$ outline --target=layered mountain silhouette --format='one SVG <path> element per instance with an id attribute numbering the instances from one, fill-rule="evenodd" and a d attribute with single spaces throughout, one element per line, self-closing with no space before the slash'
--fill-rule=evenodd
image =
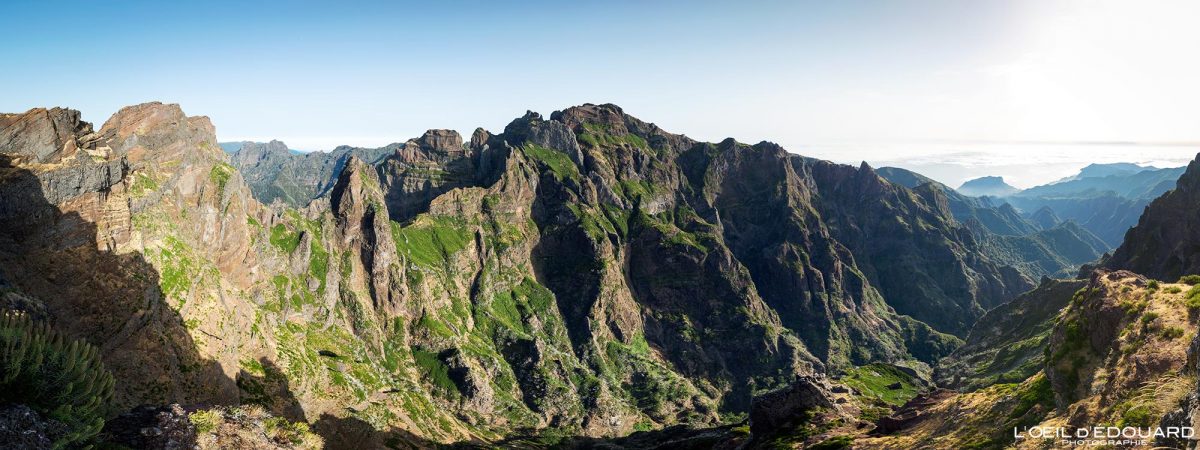
<path id="1" fill-rule="evenodd" d="M 1146 205 L 1152 200 L 1173 188 L 1184 168 L 1159 168 L 1128 163 L 1089 164 L 1077 174 L 1052 183 L 1021 190 L 1008 186 L 998 177 L 985 177 L 967 182 L 957 191 L 967 196 L 987 198 L 990 203 L 999 205 L 1008 204 L 1016 208 L 1020 214 L 1044 230 L 1064 221 L 1073 221 L 1092 233 L 1104 243 L 1102 250 L 1108 251 L 1119 246 L 1126 231 L 1135 224 Z"/>
<path id="2" fill-rule="evenodd" d="M 1064 222 L 1056 217 L 1038 221 L 1036 215 L 1027 218 L 1009 204 L 990 197 L 974 197 L 965 195 L 931 179 L 904 169 L 886 167 L 879 169 L 880 175 L 893 182 L 913 189 L 935 203 L 945 203 L 954 218 L 972 231 L 981 251 L 996 260 L 1016 268 L 1026 275 L 1035 279 L 1044 276 L 1068 276 L 1074 274 L 1081 265 L 1096 261 L 1108 249 L 1107 245 L 1092 233 L 1073 222 Z M 1047 209 L 1042 215 L 1053 212 Z"/>

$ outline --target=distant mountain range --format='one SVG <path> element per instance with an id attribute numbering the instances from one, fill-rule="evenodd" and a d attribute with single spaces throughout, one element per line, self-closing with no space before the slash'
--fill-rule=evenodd
<path id="1" fill-rule="evenodd" d="M 1052 183 L 1021 190 L 1005 184 L 1000 177 L 983 177 L 966 182 L 957 191 L 962 194 L 977 197 L 987 197 L 995 204 L 1009 204 L 1016 208 L 1022 216 L 1030 219 L 1042 226 L 1065 221 L 1074 221 L 1100 238 L 1107 251 L 1119 246 L 1126 231 L 1137 222 L 1139 215 L 1151 200 L 1172 189 L 1185 168 L 1160 168 L 1127 163 L 1089 164 L 1077 174 Z"/>
<path id="2" fill-rule="evenodd" d="M 341 146 L 330 152 L 314 152 L 302 153 L 290 149 L 282 142 L 274 140 L 266 143 L 246 142 L 220 144 L 222 149 L 230 153 L 233 166 L 239 170 L 258 199 L 267 205 L 278 200 L 292 207 L 303 207 L 312 200 L 328 192 L 336 178 L 350 157 L 355 157 L 372 164 L 391 154 L 400 144 L 374 149 L 369 149 Z"/>
<path id="3" fill-rule="evenodd" d="M 1089 231 L 1072 222 L 1064 222 L 1052 216 L 1052 212 L 1044 211 L 1040 220 L 1022 215 L 1012 205 L 987 197 L 974 197 L 965 195 L 938 182 L 906 169 L 884 167 L 876 170 L 880 175 L 891 182 L 908 187 L 926 197 L 933 203 L 945 203 L 954 218 L 971 230 L 985 252 L 993 258 L 1020 269 L 1033 277 L 1050 276 L 1070 276 L 1081 265 L 1097 260 L 1109 248 L 1105 243 Z M 1044 217 L 1047 212 L 1052 217 Z"/>
<path id="4" fill-rule="evenodd" d="M 236 142 L 221 142 L 217 144 L 221 149 L 227 153 L 235 153 L 247 146 L 252 145 L 261 146 L 271 144 L 271 142 L 277 142 L 279 141 L 264 142 L 242 141 L 238 141 Z M 301 154 L 308 153 L 307 151 L 292 149 L 288 149 L 289 152 L 295 154 Z"/>

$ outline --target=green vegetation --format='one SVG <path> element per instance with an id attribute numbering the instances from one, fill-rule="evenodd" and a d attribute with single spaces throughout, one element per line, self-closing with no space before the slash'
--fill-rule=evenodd
<path id="1" fill-rule="evenodd" d="M 836 425 L 836 421 L 825 421 L 813 420 L 824 412 L 821 408 L 806 411 L 798 418 L 783 427 L 787 431 L 767 438 L 759 448 L 774 449 L 782 450 L 787 449 L 804 448 L 802 444 L 810 438 L 828 431 Z M 828 448 L 843 448 L 845 447 L 836 447 L 840 442 L 836 440 L 827 445 L 836 445 Z M 821 445 L 825 441 L 814 445 Z"/>
<path id="2" fill-rule="evenodd" d="M 23 404 L 66 425 L 68 433 L 53 444 L 57 448 L 74 447 L 90 441 L 103 428 L 106 409 L 113 394 L 113 377 L 103 366 L 96 348 L 82 341 L 68 340 L 60 334 L 50 329 L 46 323 L 35 323 L 22 313 L 6 312 L 0 319 L 0 402 Z"/>
<path id="3" fill-rule="evenodd" d="M 512 330 L 522 333 L 531 333 L 524 324 L 523 317 L 533 315 L 544 317 L 554 303 L 553 293 L 530 277 L 524 277 L 521 282 L 508 291 L 502 291 L 495 294 L 491 306 L 492 315 L 499 323 Z"/>
<path id="4" fill-rule="evenodd" d="M 580 177 L 579 169 L 571 159 L 563 152 L 545 147 L 539 146 L 531 143 L 527 143 L 521 148 L 525 155 L 549 169 L 552 174 L 557 180 L 561 181 L 565 179 L 569 179 L 578 181 Z"/>
<path id="5" fill-rule="evenodd" d="M 1150 427 L 1156 424 L 1161 415 L 1156 413 L 1149 405 L 1135 405 L 1128 402 L 1122 405 L 1123 410 L 1117 424 L 1118 427 L 1136 427 L 1143 428 Z"/>
<path id="6" fill-rule="evenodd" d="M 913 377 L 897 367 L 881 363 L 875 363 L 859 367 L 848 370 L 842 380 L 846 385 L 854 388 L 860 392 L 862 396 L 878 400 L 893 406 L 900 406 L 918 395 L 918 387 Z"/>
<path id="7" fill-rule="evenodd" d="M 1191 288 L 1184 294 L 1185 298 L 1185 304 L 1189 309 L 1193 310 L 1200 309 L 1200 285 L 1196 285 Z"/>
<path id="8" fill-rule="evenodd" d="M 618 194 L 627 199 L 631 200 L 640 198 L 644 200 L 653 196 L 658 191 L 653 184 L 644 180 L 623 180 L 618 183 Z"/>
<path id="9" fill-rule="evenodd" d="M 219 191 L 223 192 L 227 183 L 236 171 L 234 167 L 227 163 L 216 163 L 210 171 L 210 179 L 217 184 Z"/>
<path id="10" fill-rule="evenodd" d="M 1073 400 L 1080 382 L 1079 370 L 1087 363 L 1086 351 L 1088 347 L 1087 339 L 1081 319 L 1071 319 L 1065 324 L 1064 337 L 1063 341 L 1050 358 L 1050 362 L 1064 371 L 1066 385 L 1068 389 L 1066 393 L 1069 398 Z M 1045 351 L 1050 352 L 1049 345 Z"/>
<path id="11" fill-rule="evenodd" d="M 1200 284 L 1200 275 L 1196 274 L 1186 275 L 1181 277 L 1177 282 L 1177 283 L 1190 285 L 1194 286 L 1195 285 Z"/>
<path id="12" fill-rule="evenodd" d="M 1164 339 L 1171 340 L 1176 339 L 1183 336 L 1185 332 L 1182 328 L 1171 326 L 1162 330 L 1162 336 Z"/>
<path id="13" fill-rule="evenodd" d="M 438 216 L 423 215 L 407 226 L 402 226 L 398 223 L 392 221 L 392 233 L 398 252 L 406 257 L 411 264 L 428 268 L 444 268 L 450 256 L 466 247 L 472 240 L 471 233 L 460 219 Z"/>
<path id="14" fill-rule="evenodd" d="M 690 232 L 680 228 L 675 222 L 676 216 L 673 211 L 652 216 L 639 210 L 635 212 L 634 221 L 638 226 L 651 228 L 662 234 L 666 243 L 675 246 L 690 247 L 705 253 L 709 251 L 712 244 L 716 239 L 714 235 L 706 232 Z M 688 220 L 686 213 L 677 215 L 684 220 Z M 698 226 L 706 226 L 701 222 Z M 691 222 L 694 226 L 697 222 Z"/>
<path id="15" fill-rule="evenodd" d="M 647 150 L 649 146 L 645 139 L 635 134 L 626 132 L 618 135 L 612 133 L 610 129 L 605 124 L 583 123 L 584 131 L 577 136 L 580 142 L 593 147 L 626 145 Z"/>
<path id="16" fill-rule="evenodd" d="M 445 394 L 457 393 L 457 386 L 451 379 L 449 375 L 449 367 L 440 359 L 436 353 L 418 348 L 413 348 L 412 353 L 414 361 L 421 372 L 422 377 Z"/>
<path id="17" fill-rule="evenodd" d="M 189 420 L 196 429 L 198 435 L 215 431 L 224 419 L 220 411 L 210 409 L 197 411 L 189 414 Z"/>
<path id="18" fill-rule="evenodd" d="M 164 240 L 163 247 L 158 250 L 161 264 L 159 284 L 164 295 L 178 299 L 182 305 L 185 292 L 189 292 L 192 284 L 198 276 L 199 264 L 193 257 L 191 247 L 174 236 L 167 236 Z"/>
<path id="19" fill-rule="evenodd" d="M 287 254 L 291 254 L 299 247 L 300 241 L 300 233 L 289 230 L 283 223 L 274 225 L 271 229 L 271 234 L 269 240 L 271 244 Z"/>
<path id="20" fill-rule="evenodd" d="M 317 239 L 312 239 L 310 246 L 309 274 L 319 282 L 318 295 L 323 294 L 326 288 L 328 269 L 330 256 L 327 250 L 323 247 Z"/>
<path id="21" fill-rule="evenodd" d="M 582 207 L 572 203 L 566 204 L 575 217 L 579 219 L 584 231 L 593 239 L 599 241 L 607 238 L 608 234 L 618 234 L 617 226 L 612 223 L 607 215 L 593 213 L 590 207 L 584 206 Z"/>
<path id="22" fill-rule="evenodd" d="M 1169 286 L 1165 288 L 1164 287 L 1163 292 L 1170 294 L 1177 294 L 1183 291 L 1182 290 L 1181 288 L 1177 286 Z"/>
<path id="23" fill-rule="evenodd" d="M 134 197 L 143 197 L 157 190 L 159 186 L 158 182 L 151 176 L 143 171 L 138 171 L 134 177 L 133 183 L 130 187 L 130 191 Z"/>
<path id="24" fill-rule="evenodd" d="M 1054 394 L 1052 386 L 1048 378 L 1043 375 L 1038 375 L 1035 380 L 1022 386 L 1017 395 L 1018 399 L 1017 405 L 1009 415 L 1009 419 L 1015 419 L 1024 416 L 1036 406 L 1041 406 L 1044 410 L 1048 410 L 1054 407 Z"/>
<path id="25" fill-rule="evenodd" d="M 303 444 L 307 441 L 313 440 L 311 431 L 307 423 L 299 422 L 291 422 L 284 418 L 278 417 L 272 417 L 263 421 L 264 432 L 275 442 L 285 443 L 295 445 Z"/>

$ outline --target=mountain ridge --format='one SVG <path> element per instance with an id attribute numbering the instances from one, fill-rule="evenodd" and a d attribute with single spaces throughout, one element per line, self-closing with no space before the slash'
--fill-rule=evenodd
<path id="1" fill-rule="evenodd" d="M 785 405 L 791 392 L 820 393 L 835 425 L 822 433 L 864 427 L 929 384 L 933 365 L 954 351 L 982 317 L 1031 288 L 1036 258 L 996 251 L 1000 238 L 1052 247 L 1054 229 L 1084 236 L 1071 221 L 1041 231 L 1003 207 L 961 202 L 930 182 L 911 188 L 884 178 L 893 171 L 844 165 L 793 155 L 774 143 L 699 142 L 628 115 L 616 105 L 580 105 L 542 116 L 531 112 L 510 122 L 499 135 L 480 129 L 467 138 L 439 129 L 361 158 L 355 148 L 313 157 L 320 172 L 289 165 L 310 157 L 290 154 L 280 142 L 244 148 L 231 156 L 219 146 L 208 118 L 186 116 L 178 105 L 151 103 L 122 108 L 96 132 L 69 110 L 37 110 L 0 119 L 21 128 L 0 128 L 0 277 L 23 298 L 35 299 L 50 322 L 67 334 L 95 344 L 118 380 L 115 408 L 152 404 L 257 404 L 288 420 L 307 422 L 333 448 L 378 447 L 389 441 L 420 447 L 449 442 L 500 442 L 548 433 L 607 438 L 645 431 L 735 424 L 758 411 L 808 412 L 809 403 Z M 995 216 L 1043 238 L 987 232 L 955 218 L 955 208 Z M 284 166 L 316 174 L 288 201 L 251 192 L 279 190 Z M 902 391 L 836 393 L 824 376 L 854 383 L 890 376 Z"/>

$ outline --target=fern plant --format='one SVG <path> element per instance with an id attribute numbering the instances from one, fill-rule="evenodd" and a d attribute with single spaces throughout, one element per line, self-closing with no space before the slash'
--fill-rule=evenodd
<path id="1" fill-rule="evenodd" d="M 68 433 L 55 441 L 55 448 L 61 448 L 87 442 L 99 433 L 104 424 L 105 411 L 112 397 L 114 378 L 104 367 L 94 346 L 78 340 L 68 340 L 44 323 L 35 323 L 23 313 L 8 311 L 0 314 L 0 401 L 24 404 L 67 425 Z"/>

